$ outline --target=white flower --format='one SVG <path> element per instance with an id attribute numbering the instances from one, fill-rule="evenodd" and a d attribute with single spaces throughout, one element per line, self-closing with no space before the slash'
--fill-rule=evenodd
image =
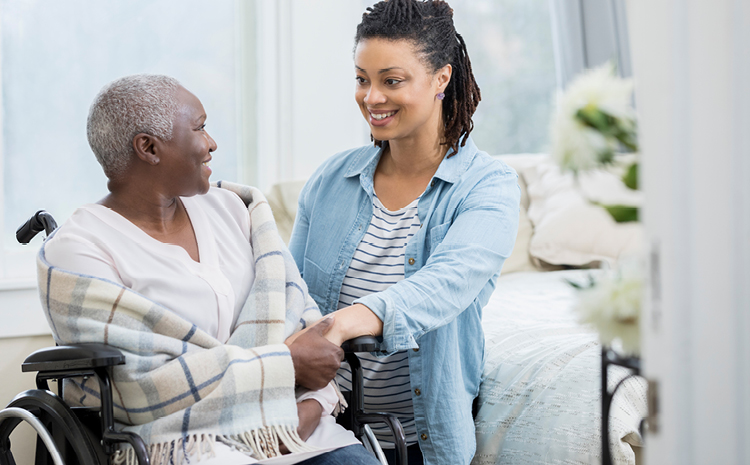
<path id="1" fill-rule="evenodd" d="M 577 77 L 558 101 L 558 111 L 553 119 L 551 139 L 552 145 L 551 155 L 563 169 L 578 172 L 592 169 L 601 165 L 603 155 L 613 153 L 618 147 L 618 141 L 585 124 L 576 116 L 581 109 L 598 110 L 614 118 L 619 127 L 635 132 L 635 117 L 631 99 L 633 88 L 632 80 L 619 78 L 614 75 L 614 64 L 608 63 L 600 67 L 589 70 Z"/>
<path id="2" fill-rule="evenodd" d="M 582 289 L 578 293 L 578 303 L 576 310 L 582 323 L 591 324 L 598 330 L 602 344 L 610 346 L 616 339 L 621 342 L 623 351 L 629 354 L 638 354 L 640 346 L 640 326 L 641 303 L 643 288 L 643 279 L 640 264 L 636 262 L 625 262 L 618 271 L 607 271 L 591 287 Z"/>

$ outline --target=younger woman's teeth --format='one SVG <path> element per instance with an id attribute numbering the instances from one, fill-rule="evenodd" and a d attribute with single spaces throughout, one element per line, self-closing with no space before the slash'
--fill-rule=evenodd
<path id="1" fill-rule="evenodd" d="M 391 111 L 391 112 L 379 114 L 371 113 L 371 116 L 376 120 L 381 120 L 391 116 L 395 114 L 397 112 L 395 111 Z"/>
<path id="2" fill-rule="evenodd" d="M 209 165 L 210 167 L 210 161 L 205 161 L 207 162 L 203 162 L 203 165 L 208 167 Z"/>

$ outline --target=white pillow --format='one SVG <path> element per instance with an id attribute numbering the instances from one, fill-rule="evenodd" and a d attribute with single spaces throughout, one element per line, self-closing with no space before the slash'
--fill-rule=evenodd
<path id="1" fill-rule="evenodd" d="M 531 256 L 548 264 L 578 266 L 590 265 L 596 262 L 605 262 L 613 266 L 619 258 L 639 253 L 643 240 L 643 229 L 640 223 L 616 223 L 604 209 L 592 204 L 592 200 L 605 204 L 642 205 L 642 193 L 628 189 L 621 182 L 622 168 L 579 174 L 578 179 L 571 173 L 562 173 L 557 165 L 549 159 L 522 170 L 529 197 L 528 215 L 535 230 L 529 245 L 529 252 Z"/>
<path id="2" fill-rule="evenodd" d="M 532 225 L 527 215 L 525 208 L 521 205 L 519 216 L 519 226 L 516 241 L 512 253 L 504 263 L 502 270 L 502 275 L 506 275 L 510 273 L 524 271 L 536 271 L 536 268 L 531 260 L 529 253 L 529 247 L 533 231 Z"/>
<path id="3" fill-rule="evenodd" d="M 275 219 L 277 228 L 280 235 L 287 245 L 290 239 L 298 207 L 298 197 L 306 181 L 287 181 L 274 184 L 266 195 L 266 197 Z"/>
<path id="4" fill-rule="evenodd" d="M 529 200 L 527 192 L 526 184 L 522 175 L 523 170 L 534 166 L 548 158 L 548 155 L 538 154 L 521 154 L 517 155 L 503 155 L 494 157 L 504 162 L 519 174 L 518 182 L 521 192 L 519 223 L 518 231 L 516 241 L 511 255 L 505 262 L 502 269 L 502 275 L 506 275 L 510 273 L 524 271 L 536 271 L 538 270 L 533 263 L 529 251 L 529 247 L 533 232 L 533 227 L 528 217 L 526 210 L 529 204 Z"/>

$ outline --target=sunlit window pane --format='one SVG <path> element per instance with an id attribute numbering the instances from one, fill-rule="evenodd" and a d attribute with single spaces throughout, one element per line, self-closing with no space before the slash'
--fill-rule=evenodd
<path id="1" fill-rule="evenodd" d="M 13 236 L 16 227 L 39 208 L 48 209 L 61 223 L 81 204 L 98 201 L 106 192 L 106 180 L 87 143 L 85 128 L 89 105 L 100 88 L 109 81 L 128 74 L 145 73 L 168 74 L 178 79 L 201 99 L 207 112 L 207 129 L 217 142 L 218 148 L 213 161 L 214 179 L 236 179 L 238 136 L 237 117 L 239 101 L 236 67 L 236 2 L 228 0 L 206 2 L 199 0 L 68 0 L 64 1 L 0 0 L 2 15 L 2 69 L 3 113 L 2 142 L 4 173 L 4 244 L 7 251 L 17 248 Z"/>
<path id="2" fill-rule="evenodd" d="M 482 100 L 474 117 L 475 129 L 472 135 L 479 148 L 492 154 L 539 152 L 546 150 L 549 142 L 549 122 L 556 85 L 556 79 L 549 7 L 547 1 L 511 0 L 451 0 L 456 27 L 466 41 L 476 78 L 482 93 Z"/>

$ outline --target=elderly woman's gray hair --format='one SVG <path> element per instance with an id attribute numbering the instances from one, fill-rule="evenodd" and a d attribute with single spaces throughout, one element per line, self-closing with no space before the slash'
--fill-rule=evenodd
<path id="1" fill-rule="evenodd" d="M 167 141 L 172 139 L 173 121 L 179 107 L 176 97 L 180 83 L 173 78 L 162 75 L 139 74 L 120 78 L 106 85 L 98 94 L 90 107 L 87 125 L 88 142 L 108 178 L 113 179 L 122 174 L 127 167 L 134 153 L 132 142 L 136 134 L 145 133 Z"/>

